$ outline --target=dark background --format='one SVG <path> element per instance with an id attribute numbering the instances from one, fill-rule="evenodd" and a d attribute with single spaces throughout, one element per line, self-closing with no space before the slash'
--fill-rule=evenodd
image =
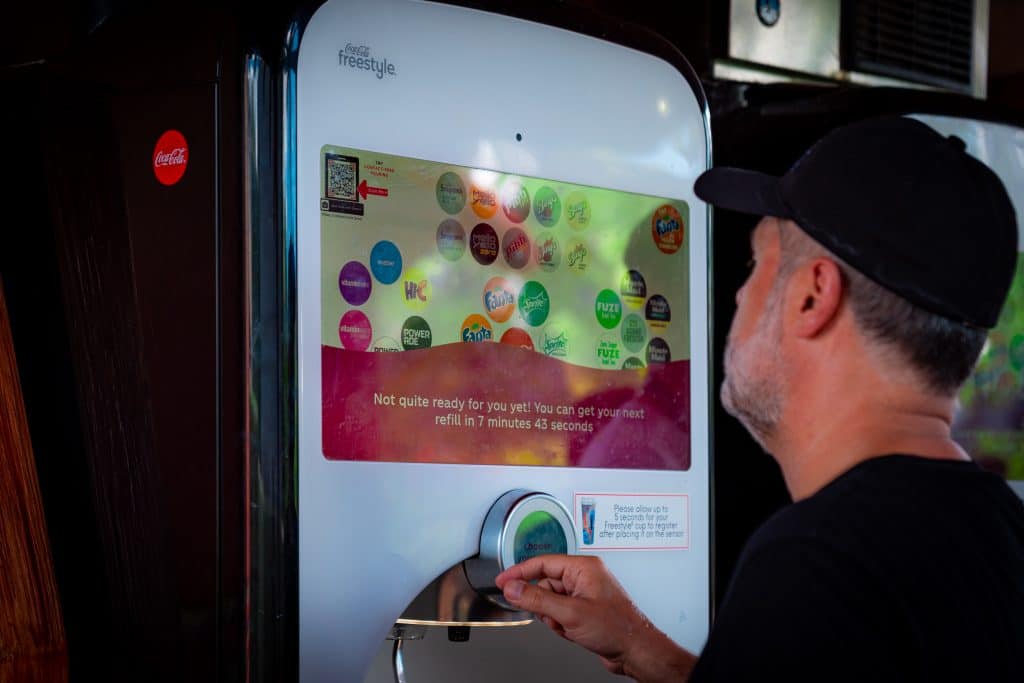
<path id="1" fill-rule="evenodd" d="M 212 2 L 41 1 L 8 3 L 0 13 L 0 122 L 5 138 L 0 195 L 5 214 L 0 235 L 0 273 L 7 296 L 67 632 L 72 680 L 240 680 L 245 676 L 246 495 L 246 348 L 241 126 L 242 55 L 257 48 L 274 64 L 297 3 L 255 4 Z M 1024 117 L 1024 2 L 991 0 L 988 100 L 902 90 L 721 83 L 711 79 L 711 61 L 725 52 L 727 3 L 710 0 L 663 2 L 469 2 L 459 3 L 528 18 L 604 15 L 593 22 L 614 37 L 626 22 L 655 31 L 687 58 L 702 80 L 711 104 L 715 161 L 782 173 L 808 144 L 834 125 L 877 112 L 927 111 L 1021 122 Z M 719 407 L 714 414 L 716 601 L 720 599 L 742 543 L 761 520 L 788 500 L 776 466 Z M 753 219 L 721 212 L 715 216 L 713 289 L 717 387 L 721 350 L 748 254 L 747 234 Z M 188 132 L 191 163 L 172 203 L 149 177 L 152 143 L 170 122 Z M 294 660 L 289 615 L 283 614 L 267 671 L 288 671 Z"/>

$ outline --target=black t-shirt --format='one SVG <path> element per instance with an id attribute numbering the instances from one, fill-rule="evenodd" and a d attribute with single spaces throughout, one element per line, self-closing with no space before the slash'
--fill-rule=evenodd
<path id="1" fill-rule="evenodd" d="M 1002 480 L 972 464 L 895 455 L 864 461 L 809 498 L 786 507 L 766 522 L 751 538 L 743 552 L 691 681 L 1011 681 L 1024 682 L 1024 505 Z"/>

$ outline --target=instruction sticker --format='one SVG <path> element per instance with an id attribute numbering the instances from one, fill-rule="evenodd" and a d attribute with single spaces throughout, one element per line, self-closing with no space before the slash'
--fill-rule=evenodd
<path id="1" fill-rule="evenodd" d="M 630 494 L 608 493 L 575 493 L 574 498 L 574 512 L 579 538 L 580 552 L 615 550 L 689 550 L 690 529 L 689 508 L 689 496 L 685 494 Z"/>

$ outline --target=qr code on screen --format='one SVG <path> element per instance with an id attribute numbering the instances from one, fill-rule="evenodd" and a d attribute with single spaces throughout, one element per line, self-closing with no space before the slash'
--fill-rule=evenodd
<path id="1" fill-rule="evenodd" d="M 353 201 L 357 200 L 358 170 L 358 161 L 349 158 L 331 155 L 326 155 L 326 197 Z"/>

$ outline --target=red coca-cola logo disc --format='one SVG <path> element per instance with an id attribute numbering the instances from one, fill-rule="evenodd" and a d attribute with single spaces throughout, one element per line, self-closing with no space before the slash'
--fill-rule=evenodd
<path id="1" fill-rule="evenodd" d="M 176 130 L 168 130 L 159 137 L 153 152 L 153 168 L 155 176 L 160 183 L 167 186 L 173 185 L 180 181 L 184 174 L 187 167 L 189 152 L 186 140 L 182 133 Z"/>

